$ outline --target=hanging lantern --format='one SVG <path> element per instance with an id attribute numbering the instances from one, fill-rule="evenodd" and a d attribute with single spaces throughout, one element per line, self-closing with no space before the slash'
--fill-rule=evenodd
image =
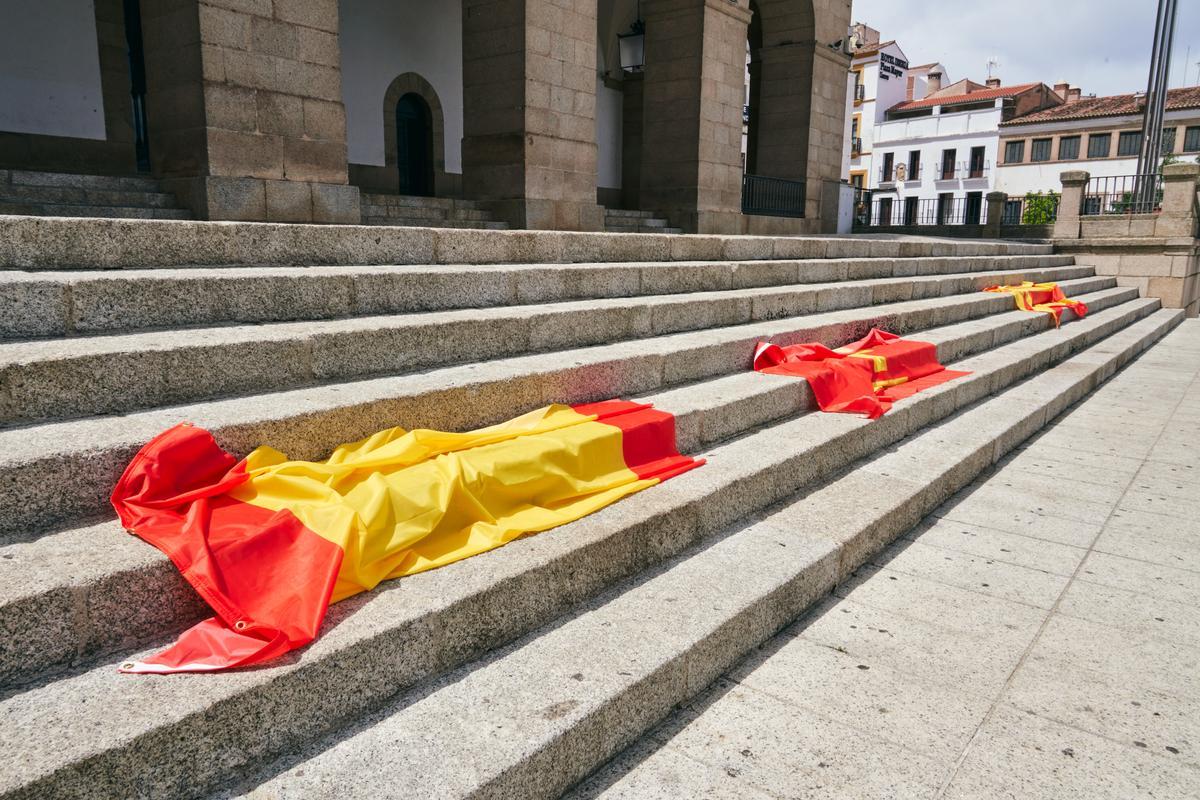
<path id="1" fill-rule="evenodd" d="M 619 52 L 622 70 L 626 72 L 639 72 L 643 70 L 645 61 L 645 23 L 640 17 L 640 8 L 639 11 L 639 18 L 632 24 L 629 32 L 624 34 L 618 34 Z"/>

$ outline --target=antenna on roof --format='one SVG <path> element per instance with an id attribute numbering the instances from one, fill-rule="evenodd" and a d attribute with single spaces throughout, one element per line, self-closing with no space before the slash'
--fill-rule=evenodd
<path id="1" fill-rule="evenodd" d="M 994 72 L 1000 65 L 1000 63 L 997 56 L 991 56 L 987 61 L 987 77 L 990 79 L 994 77 Z"/>

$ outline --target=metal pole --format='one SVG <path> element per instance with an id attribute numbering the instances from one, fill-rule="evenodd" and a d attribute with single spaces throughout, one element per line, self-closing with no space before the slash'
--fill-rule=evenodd
<path id="1" fill-rule="evenodd" d="M 1133 197 L 1141 210 L 1151 210 L 1155 201 L 1156 183 L 1153 175 L 1157 173 L 1162 140 L 1162 128 L 1166 103 L 1168 78 L 1177 4 L 1176 0 L 1159 0 L 1143 116 L 1142 141 L 1137 165 Z"/>

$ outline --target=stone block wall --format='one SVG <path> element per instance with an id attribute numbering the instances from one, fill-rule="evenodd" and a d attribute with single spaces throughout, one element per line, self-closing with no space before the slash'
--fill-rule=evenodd
<path id="1" fill-rule="evenodd" d="M 359 222 L 358 189 L 348 186 L 344 112 L 341 95 L 337 0 L 150 0 L 144 6 L 148 68 L 153 158 L 157 175 L 176 179 L 166 183 L 204 219 L 255 219 L 292 222 Z"/>
<path id="2" fill-rule="evenodd" d="M 592 0 L 463 0 L 464 95 L 464 193 L 469 198 L 487 201 L 494 212 L 514 226 L 534 229 L 599 230 L 603 224 L 603 212 L 596 202 L 597 150 L 595 139 L 596 109 L 595 85 L 597 4 Z"/>

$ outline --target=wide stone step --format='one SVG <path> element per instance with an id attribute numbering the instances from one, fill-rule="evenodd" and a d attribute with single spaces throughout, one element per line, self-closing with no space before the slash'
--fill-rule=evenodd
<path id="1" fill-rule="evenodd" d="M 141 680 L 118 675 L 108 663 L 15 695 L 0 704 L 0 741 L 13 767 L 0 774 L 0 792 L 4 797 L 85 796 L 197 797 L 227 781 L 241 770 L 333 731 L 359 715 L 376 710 L 402 690 L 539 627 L 613 583 L 659 563 L 838 469 L 1056 362 L 1155 311 L 1158 301 L 1132 301 L 1063 327 L 980 355 L 961 365 L 973 374 L 901 402 L 886 418 L 873 422 L 842 415 L 809 415 L 777 424 L 710 451 L 710 465 L 577 522 L 443 569 L 416 576 L 334 607 L 322 638 L 287 663 L 229 674 Z M 996 431 L 996 414 L 980 414 L 966 429 Z M 1003 437 L 1031 431 L 1037 415 L 1024 417 Z M 590 754 L 595 767 L 619 747 L 617 741 Z M 747 618 L 739 616 L 719 629 L 737 638 Z M 548 777 L 569 782 L 587 772 L 572 768 Z M 1155 329 L 1165 329 L 1179 314 L 1151 319 Z M 457 781 L 477 771 L 457 768 L 443 777 Z M 415 768 L 414 749 L 393 748 Z M 567 707 L 542 717 L 576 719 Z M 1011 419 L 1018 406 L 1002 404 L 1003 419 Z M 1141 342 L 1155 335 L 1149 328 L 1135 330 Z M 530 674 L 523 674 L 523 686 L 536 690 Z M 1048 407 L 1060 402 L 1060 391 L 1045 400 Z M 654 613 L 668 619 L 672 610 L 659 606 Z M 626 644 L 626 653 L 640 648 L 633 637 Z M 263 719 L 270 718 L 270 736 L 263 736 Z M 1116 357 L 1108 357 L 1102 369 L 1115 368 Z M 448 715 L 441 730 L 450 731 L 455 724 Z M 661 713 L 641 717 L 648 726 Z M 509 699 L 492 698 L 497 709 Z"/>
<path id="2" fill-rule="evenodd" d="M 159 191 L 137 191 L 121 189 L 103 189 L 87 187 L 9 185 L 0 184 L 0 204 L 69 204 L 119 207 L 176 208 L 176 200 L 173 195 Z"/>
<path id="3" fill-rule="evenodd" d="M 26 543 L 0 548 L 0 563 L 13 562 L 0 583 L 0 618 L 7 620 L 12 633 L 0 640 L 0 691 L 10 682 L 33 680 L 45 671 L 76 664 L 115 649 L 133 647 L 198 619 L 205 608 L 163 554 L 124 533 L 115 521 L 61 531 Z M 637 398 L 675 412 L 680 450 L 693 452 L 771 422 L 811 410 L 813 403 L 805 382 L 744 371 L 656 392 Z M 937 343 L 940 358 L 948 363 L 1051 327 L 1047 317 L 1011 311 L 921 332 L 919 338 Z M 1096 312 L 1137 299 L 1136 289 L 1107 289 L 1082 296 Z M 89 611 L 81 614 L 73 598 L 87 596 Z M 153 604 L 142 601 L 142 597 L 155 597 Z"/>
<path id="4" fill-rule="evenodd" d="M 902 258 L 1003 255 L 1050 255 L 1052 245 L 1001 242 L 853 236 L 789 237 L 670 235 L 623 236 L 618 234 L 529 231 L 494 231 L 368 226 L 111 219 L 72 220 L 28 217 L 0 217 L 0 269 L 157 269 L 180 266 L 278 266 L 428 264 L 540 264 L 722 260 L 736 261 L 829 258 Z"/>
<path id="5" fill-rule="evenodd" d="M 31 215 L 51 217 L 90 218 L 115 218 L 135 220 L 187 220 L 191 218 L 190 212 L 185 209 L 135 206 L 113 206 L 90 204 L 44 203 L 32 200 L 13 202 L 0 200 L 0 215 Z"/>
<path id="6" fill-rule="evenodd" d="M 8 184 L 14 186 L 62 187 L 86 188 L 113 191 L 160 192 L 159 182 L 153 177 L 92 175 L 21 170 L 0 170 L 0 186 Z"/>
<path id="7" fill-rule="evenodd" d="M 1164 310 L 1065 363 L 905 440 L 888 453 L 866 459 L 818 490 L 788 502 L 759 518 L 733 525 L 711 545 L 687 551 L 650 576 L 618 586 L 556 624 L 452 674 L 418 694 L 395 701 L 326 742 L 284 762 L 265 777 L 241 783 L 229 795 L 259 799 L 328 798 L 371 792 L 381 774 L 412 797 L 499 797 L 554 798 L 626 747 L 785 626 L 959 489 L 1043 427 L 1070 400 L 1079 399 L 1168 332 L 1182 315 Z"/>
<path id="8" fill-rule="evenodd" d="M 401 217 L 364 215 L 363 224 L 377 226 L 423 227 L 432 228 L 451 228 L 469 230 L 507 230 L 507 223 L 488 220 L 454 219 L 412 219 Z"/>
<path id="9" fill-rule="evenodd" d="M 953 258 L 889 259 L 825 259 L 800 261 L 703 262 L 529 265 L 464 265 L 421 267 L 379 267 L 213 268 L 67 272 L 0 271 L 0 339 L 66 335 L 151 328 L 318 319 L 540 303 L 868 279 L 1070 266 L 1075 260 L 1071 256 L 1019 255 Z"/>
<path id="10" fill-rule="evenodd" d="M 647 219 L 655 216 L 655 212 L 651 211 L 625 209 L 605 208 L 605 214 L 607 218 L 620 219 Z"/>
<path id="11" fill-rule="evenodd" d="M 652 338 L 446 368 L 411 375 L 386 377 L 104 417 L 0 430 L 0 537 L 29 537 L 53 527 L 105 512 L 112 485 L 143 442 L 185 419 L 213 431 L 224 448 L 244 455 L 265 441 L 296 459 L 323 458 L 336 445 L 403 422 L 408 427 L 461 430 L 499 422 L 515 413 L 551 402 L 578 403 L 634 394 L 749 368 L 753 344 L 765 338 L 785 344 L 804 341 L 845 342 L 878 325 L 900 334 L 1011 310 L 1011 297 L 973 291 L 970 295 L 931 298 Z M 1067 285 L 1068 291 L 1080 293 L 1112 286 L 1112 279 L 1088 278 Z"/>
<path id="12" fill-rule="evenodd" d="M 1092 275 L 1091 267 L 1066 266 L 1007 273 L 960 274 L 759 288 L 729 291 L 597 300 L 340 320 L 196 329 L 181 337 L 178 330 L 0 344 L 0 426 L 98 414 L 385 374 L 396 374 L 423 368 L 640 338 L 909 300 L 972 293 L 982 301 L 1010 298 L 978 292 L 993 282 L 1064 281 Z"/>

